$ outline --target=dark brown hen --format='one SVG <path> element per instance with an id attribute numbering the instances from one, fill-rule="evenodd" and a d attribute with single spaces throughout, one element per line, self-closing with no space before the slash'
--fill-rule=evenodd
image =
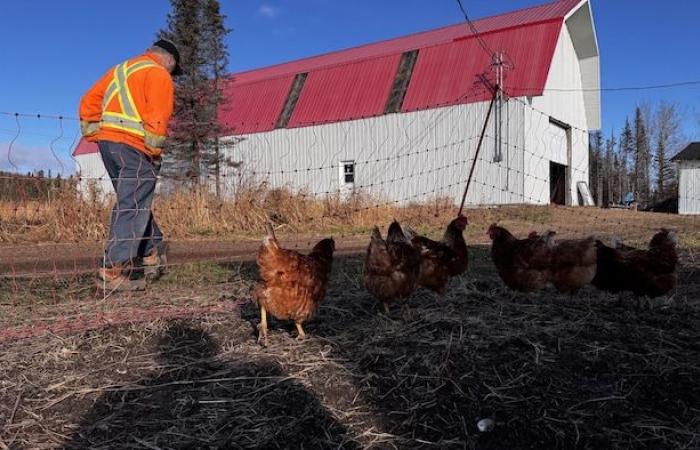
<path id="1" fill-rule="evenodd" d="M 551 279 L 551 272 L 552 252 L 547 239 L 532 234 L 527 239 L 517 239 L 506 229 L 494 224 L 489 227 L 488 233 L 492 241 L 491 256 L 500 277 L 507 286 L 515 291 L 530 292 L 544 288 Z"/>
<path id="2" fill-rule="evenodd" d="M 468 219 L 464 216 L 460 215 L 448 224 L 441 241 L 435 241 L 423 236 L 418 235 L 407 227 L 405 231 L 413 246 L 419 251 L 421 260 L 420 267 L 419 284 L 423 287 L 444 296 L 446 286 L 450 277 L 455 277 L 465 272 L 468 267 L 468 254 L 467 245 L 463 235 L 463 232 L 468 224 Z"/>
<path id="3" fill-rule="evenodd" d="M 596 241 L 597 253 L 597 270 L 592 284 L 601 290 L 613 293 L 631 292 L 637 297 L 644 297 L 655 298 L 666 294 L 676 286 L 678 259 L 676 237 L 674 232 L 664 229 L 654 235 L 647 250 L 638 249 L 625 245 L 617 245 L 613 248 L 606 245 L 600 241 Z"/>
<path id="4" fill-rule="evenodd" d="M 368 291 L 382 303 L 385 313 L 389 314 L 389 306 L 395 299 L 408 297 L 417 287 L 420 262 L 420 257 L 417 250 L 407 240 L 399 223 L 395 220 L 389 227 L 386 241 L 383 239 L 380 230 L 375 225 L 367 251 L 364 270 L 364 284 Z"/>
<path id="5" fill-rule="evenodd" d="M 552 284 L 560 293 L 575 294 L 582 288 L 591 283 L 596 274 L 597 264 L 597 250 L 595 237 L 589 237 L 585 239 L 567 240 L 558 241 L 554 240 L 552 231 L 552 237 L 548 242 L 552 252 L 551 277 Z"/>

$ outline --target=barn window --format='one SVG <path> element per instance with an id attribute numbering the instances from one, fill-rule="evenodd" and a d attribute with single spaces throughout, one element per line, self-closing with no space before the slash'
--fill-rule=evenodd
<path id="1" fill-rule="evenodd" d="M 345 161 L 341 161 L 340 166 L 341 171 L 340 173 L 341 179 L 341 183 L 345 185 L 355 184 L 355 160 L 347 160 Z"/>
<path id="2" fill-rule="evenodd" d="M 414 50 L 403 53 L 400 61 L 399 66 L 385 109 L 385 114 L 396 113 L 400 111 L 404 100 L 409 82 L 414 68 L 418 53 L 418 50 Z"/>
<path id="3" fill-rule="evenodd" d="M 276 128 L 286 128 L 294 110 L 308 74 L 309 73 L 298 73 L 295 77 L 284 107 L 280 115 L 276 124 Z"/>

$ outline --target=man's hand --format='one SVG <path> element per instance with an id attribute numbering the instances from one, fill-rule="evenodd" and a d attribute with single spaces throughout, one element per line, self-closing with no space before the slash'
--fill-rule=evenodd
<path id="1" fill-rule="evenodd" d="M 100 129 L 100 125 L 99 122 L 90 122 L 83 120 L 80 121 L 81 132 L 82 136 L 86 138 L 89 142 L 91 137 L 95 137 L 95 136 Z"/>
<path id="2" fill-rule="evenodd" d="M 152 163 L 157 173 L 160 169 L 162 164 L 162 157 L 152 158 Z"/>

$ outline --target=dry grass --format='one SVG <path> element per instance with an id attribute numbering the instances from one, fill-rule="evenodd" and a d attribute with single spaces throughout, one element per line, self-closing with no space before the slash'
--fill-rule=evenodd
<path id="1" fill-rule="evenodd" d="M 420 232 L 436 235 L 456 213 L 456 206 L 448 199 L 440 198 L 404 205 L 399 205 L 360 193 L 343 200 L 338 197 L 316 198 L 282 189 L 270 189 L 262 185 L 243 190 L 233 201 L 220 201 L 208 192 L 193 190 L 156 197 L 154 208 L 157 219 L 167 238 L 174 240 L 258 239 L 264 223 L 268 218 L 282 227 L 280 233 L 290 235 L 319 236 L 328 234 L 345 236 L 364 235 L 376 224 L 385 225 L 394 218 L 409 223 Z M 492 222 L 499 222 L 519 234 L 533 230 L 553 229 L 564 235 L 574 236 L 593 233 L 605 236 L 616 234 L 624 236 L 632 242 L 642 244 L 647 241 L 650 233 L 662 226 L 680 231 L 683 245 L 695 247 L 700 246 L 700 225 L 698 217 L 587 208 L 546 207 L 517 205 L 492 208 L 472 208 L 466 211 L 472 224 L 467 231 L 471 240 L 478 243 L 486 242 L 485 231 Z M 103 242 L 112 205 L 93 200 L 82 200 L 71 189 L 55 192 L 50 201 L 34 202 L 0 202 L 0 243 L 83 242 Z"/>
<path id="2" fill-rule="evenodd" d="M 160 225 L 167 236 L 177 239 L 194 239 L 239 236 L 249 236 L 252 230 L 260 230 L 267 218 L 278 224 L 287 225 L 289 231 L 307 233 L 363 230 L 394 217 L 419 217 L 437 225 L 436 213 L 455 209 L 444 199 L 437 199 L 420 204 L 399 207 L 382 199 L 359 194 L 343 200 L 339 197 L 317 198 L 283 189 L 270 189 L 263 185 L 248 188 L 239 193 L 234 200 L 220 201 L 212 194 L 203 190 L 181 191 L 165 196 L 156 196 L 153 208 Z M 112 203 L 80 198 L 72 188 L 55 192 L 50 201 L 0 202 L 0 242 L 12 243 L 29 242 L 91 242 L 104 240 Z"/>

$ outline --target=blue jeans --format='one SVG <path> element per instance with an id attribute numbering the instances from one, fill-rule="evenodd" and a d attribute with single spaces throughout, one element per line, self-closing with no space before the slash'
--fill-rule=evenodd
<path id="1" fill-rule="evenodd" d="M 162 253 L 163 245 L 163 236 L 152 214 L 151 205 L 155 190 L 159 166 L 141 152 L 126 144 L 107 141 L 100 141 L 98 145 L 103 162 L 113 184 L 117 199 L 111 215 L 109 237 L 105 248 L 104 263 L 106 267 L 127 264 L 134 264 L 136 259 L 148 255 L 154 250 Z"/>

